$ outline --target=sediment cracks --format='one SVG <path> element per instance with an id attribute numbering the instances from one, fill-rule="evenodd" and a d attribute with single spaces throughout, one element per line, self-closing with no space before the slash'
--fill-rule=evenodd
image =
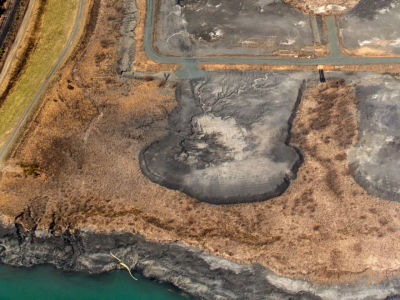
<path id="1" fill-rule="evenodd" d="M 301 159 L 297 150 L 287 144 L 293 114 L 301 95 L 305 79 L 310 74 L 300 73 L 226 72 L 210 73 L 209 79 L 186 81 L 177 88 L 176 96 L 179 106 L 172 114 L 169 121 L 169 135 L 163 139 L 154 143 L 142 152 L 141 157 L 142 170 L 151 180 L 168 187 L 181 190 L 200 200 L 218 204 L 259 201 L 279 195 L 287 188 L 289 180 L 293 178 Z"/>

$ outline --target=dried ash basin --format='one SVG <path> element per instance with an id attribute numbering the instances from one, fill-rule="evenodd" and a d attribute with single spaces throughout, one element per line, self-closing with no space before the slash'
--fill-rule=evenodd
<path id="1" fill-rule="evenodd" d="M 317 55 L 316 48 L 326 44 L 321 17 L 311 17 L 295 7 L 280 0 L 274 1 L 260 1 L 252 0 L 244 1 L 218 0 L 189 0 L 185 1 L 167 0 L 159 0 L 154 46 L 160 54 L 168 56 L 189 57 L 229 55 L 254 55 L 275 56 L 286 55 L 310 56 Z"/>
<path id="2" fill-rule="evenodd" d="M 142 171 L 153 181 L 167 187 L 180 190 L 200 200 L 216 204 L 224 204 L 259 201 L 282 194 L 289 184 L 289 180 L 295 177 L 296 170 L 301 162 L 300 152 L 288 144 L 291 124 L 303 87 L 304 81 L 310 74 L 302 73 L 225 72 L 210 73 L 209 79 L 186 81 L 179 85 L 176 91 L 176 97 L 179 105 L 169 118 L 169 135 L 151 145 L 142 152 L 140 157 Z"/>

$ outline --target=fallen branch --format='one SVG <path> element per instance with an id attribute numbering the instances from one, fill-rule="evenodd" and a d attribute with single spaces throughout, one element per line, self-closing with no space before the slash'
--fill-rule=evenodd
<path id="1" fill-rule="evenodd" d="M 118 261 L 120 265 L 126 269 L 129 273 L 129 274 L 132 278 L 133 279 L 137 281 L 138 279 L 133 276 L 131 272 L 131 270 L 128 265 L 123 262 L 123 261 L 116 256 L 110 251 L 110 255 Z"/>

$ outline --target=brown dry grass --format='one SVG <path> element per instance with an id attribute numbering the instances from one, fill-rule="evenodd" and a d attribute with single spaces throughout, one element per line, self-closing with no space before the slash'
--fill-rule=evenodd
<path id="1" fill-rule="evenodd" d="M 235 64 L 226 65 L 220 64 L 201 64 L 200 67 L 204 70 L 209 72 L 213 71 L 224 70 L 240 70 L 244 71 L 251 70 L 276 71 L 318 71 L 317 66 L 313 66 L 289 65 L 285 66 L 275 65 L 257 65 Z M 325 65 L 323 70 L 328 71 L 358 72 L 369 72 L 386 73 L 390 73 L 395 74 L 400 73 L 400 64 L 370 64 L 366 65 Z"/>
<path id="2" fill-rule="evenodd" d="M 305 161 L 299 170 L 298 175 L 284 195 L 264 202 L 231 206 L 215 206 L 198 202 L 179 192 L 166 189 L 149 181 L 140 171 L 137 155 L 144 146 L 165 134 L 167 116 L 176 104 L 172 88 L 158 86 L 154 81 L 130 81 L 117 77 L 115 70 L 118 25 L 121 17 L 120 0 L 101 0 L 97 23 L 85 48 L 68 63 L 56 83 L 48 90 L 44 105 L 8 169 L 0 173 L 0 210 L 11 222 L 19 215 L 18 221 L 28 228 L 38 227 L 59 232 L 67 228 L 76 229 L 85 226 L 103 232 L 122 231 L 142 234 L 150 240 L 179 241 L 232 260 L 247 263 L 259 263 L 282 275 L 325 282 L 339 282 L 358 278 L 366 274 L 375 276 L 396 274 L 400 267 L 400 204 L 372 197 L 356 184 L 347 165 L 346 151 L 357 139 L 356 97 L 346 82 L 333 80 L 325 84 L 309 83 L 294 120 L 291 143 L 303 151 Z M 40 176 L 28 176 L 16 165 L 19 161 L 27 165 L 38 165 Z"/>
<path id="3" fill-rule="evenodd" d="M 370 47 L 359 47 L 361 48 L 350 49 L 342 48 L 344 53 L 347 55 L 352 56 L 359 56 L 366 57 L 370 56 L 377 57 L 394 57 L 399 55 L 395 54 L 391 51 L 387 49 L 381 49 Z"/>
<path id="4" fill-rule="evenodd" d="M 369 46 L 365 46 L 357 48 L 345 48 L 343 42 L 343 38 L 344 37 L 340 36 L 340 43 L 342 51 L 345 55 L 349 56 L 374 57 L 395 57 L 400 55 L 394 53 L 389 49 L 385 49 L 385 47 L 387 47 L 389 43 L 393 42 L 394 41 L 386 40 L 380 40 L 373 45 Z"/>
<path id="5" fill-rule="evenodd" d="M 353 8 L 360 0 L 283 0 L 286 2 L 302 10 L 307 13 L 312 14 L 324 14 L 322 15 L 340 14 Z M 340 6 L 339 10 L 333 6 Z M 328 7 L 331 5 L 334 7 Z"/>

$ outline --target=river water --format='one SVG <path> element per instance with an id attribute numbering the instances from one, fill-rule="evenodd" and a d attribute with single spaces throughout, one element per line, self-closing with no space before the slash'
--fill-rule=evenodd
<path id="1" fill-rule="evenodd" d="M 82 273 L 68 273 L 57 270 L 50 266 L 40 266 L 29 269 L 23 268 L 15 268 L 3 265 L 0 265 L 0 300 L 73 300 L 130 300 L 165 300 L 190 299 L 188 296 L 168 285 L 158 283 L 154 281 L 135 275 L 140 280 L 136 281 L 132 280 L 126 271 L 114 271 L 106 274 L 98 275 L 90 275 Z"/>

